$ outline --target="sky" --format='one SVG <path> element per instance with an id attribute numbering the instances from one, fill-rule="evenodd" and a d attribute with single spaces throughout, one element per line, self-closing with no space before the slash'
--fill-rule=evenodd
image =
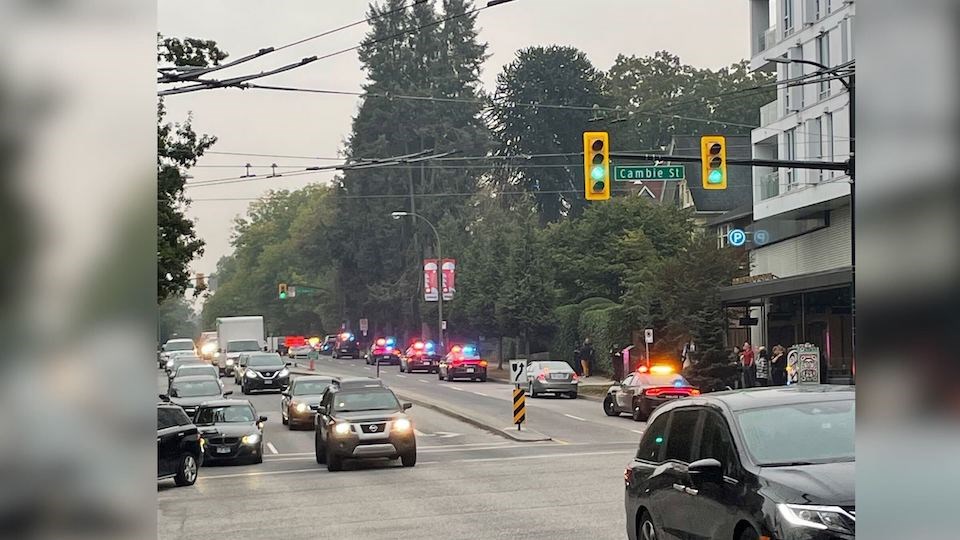
<path id="1" fill-rule="evenodd" d="M 749 57 L 749 2 L 742 0 L 516 0 L 478 13 L 479 39 L 487 43 L 489 56 L 480 78 L 488 91 L 494 88 L 497 75 L 521 48 L 546 45 L 568 45 L 581 49 L 598 69 L 609 70 L 618 54 L 645 56 L 664 49 L 679 56 L 683 64 L 716 69 Z M 165 97 L 170 122 L 184 119 L 190 113 L 195 131 L 219 138 L 211 151 L 338 158 L 360 101 L 358 97 L 230 89 L 219 89 Z M 165 36 L 212 39 L 233 58 L 245 56 L 265 47 L 282 45 L 366 18 L 367 0 L 205 0 L 201 2 L 181 0 L 158 1 L 158 31 Z M 271 189 L 297 189 L 313 182 L 329 182 L 335 176 L 331 171 L 303 176 L 255 179 L 221 185 L 189 188 L 186 195 L 194 200 L 187 213 L 195 221 L 198 235 L 206 242 L 205 253 L 191 264 L 194 272 L 213 273 L 218 260 L 231 252 L 230 239 L 234 218 L 245 213 L 248 203 Z M 355 50 L 257 81 L 261 83 L 357 92 L 365 78 Z M 355 46 L 362 40 L 369 27 L 360 25 L 221 71 L 221 77 L 244 75 Z M 244 175 L 246 162 L 254 166 L 252 174 L 270 174 L 270 165 L 303 167 L 334 162 L 329 159 L 278 158 L 208 153 L 189 174 L 194 182 Z"/>

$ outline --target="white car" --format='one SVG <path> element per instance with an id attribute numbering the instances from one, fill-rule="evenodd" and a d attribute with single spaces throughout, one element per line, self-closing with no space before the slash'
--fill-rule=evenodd
<path id="1" fill-rule="evenodd" d="M 169 339 L 162 347 L 158 358 L 159 368 L 164 369 L 171 354 L 174 353 L 185 353 L 196 354 L 196 348 L 192 339 L 178 338 L 178 339 Z"/>

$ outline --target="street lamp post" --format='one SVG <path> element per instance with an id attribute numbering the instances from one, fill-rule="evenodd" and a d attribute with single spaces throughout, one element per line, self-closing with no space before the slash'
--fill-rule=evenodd
<path id="1" fill-rule="evenodd" d="M 390 214 L 395 220 L 405 216 L 408 216 L 420 219 L 429 225 L 434 234 L 437 248 L 438 268 L 438 345 L 441 351 L 443 350 L 443 273 L 442 266 L 443 262 L 440 237 L 436 227 L 426 218 L 419 214 L 412 212 L 397 211 Z"/>
<path id="2" fill-rule="evenodd" d="M 851 326 L 852 330 L 851 343 L 851 351 L 854 364 L 856 360 L 856 269 L 856 186 L 855 173 L 856 167 L 855 152 L 856 130 L 856 97 L 855 74 L 852 70 L 845 77 L 838 76 L 839 81 L 847 91 L 849 96 L 848 110 L 850 155 L 848 161 L 848 172 L 850 180 L 851 246 Z M 821 63 L 809 60 L 774 57 L 765 60 L 781 64 L 795 63 L 815 66 L 820 74 L 838 74 L 838 68 L 831 68 Z"/>

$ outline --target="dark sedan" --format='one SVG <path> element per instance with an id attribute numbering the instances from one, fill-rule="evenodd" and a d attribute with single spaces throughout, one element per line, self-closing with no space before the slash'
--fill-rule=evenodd
<path id="1" fill-rule="evenodd" d="M 817 385 L 788 387 L 764 388 L 707 394 L 666 404 L 654 413 L 641 440 L 636 456 L 624 472 L 627 533 L 630 539 L 684 538 L 754 540 L 759 538 L 809 540 L 855 539 L 855 390 L 851 387 Z"/>
<path id="2" fill-rule="evenodd" d="M 313 426 L 317 407 L 325 390 L 336 380 L 332 377 L 320 376 L 299 376 L 292 381 L 288 389 L 282 392 L 281 407 L 282 423 L 293 429 L 299 426 Z"/>
<path id="3" fill-rule="evenodd" d="M 448 354 L 439 362 L 438 371 L 438 378 L 450 382 L 457 378 L 485 382 L 487 378 L 487 370 L 488 364 L 486 360 L 481 359 L 475 347 L 469 346 L 454 346 Z"/>
<path id="4" fill-rule="evenodd" d="M 360 346 L 353 334 L 348 332 L 344 332 L 338 336 L 333 348 L 332 353 L 333 358 L 337 359 L 347 357 L 353 359 L 357 359 L 361 358 Z"/>
<path id="5" fill-rule="evenodd" d="M 400 363 L 400 371 L 410 373 L 419 370 L 434 373 L 439 371 L 439 364 L 442 358 L 437 352 L 434 344 L 430 341 L 424 342 L 418 340 L 408 347 L 401 358 Z"/>
<path id="6" fill-rule="evenodd" d="M 384 365 L 388 364 L 397 365 L 401 365 L 401 357 L 400 352 L 396 347 L 396 339 L 391 337 L 389 338 L 382 337 L 375 340 L 366 355 L 366 364 L 373 365 L 379 364 Z"/>
<path id="7" fill-rule="evenodd" d="M 169 398 L 171 402 L 182 407 L 189 417 L 193 418 L 200 404 L 213 399 L 219 399 L 231 395 L 232 391 L 224 392 L 219 380 L 203 375 L 177 377 L 170 382 L 169 393 Z"/>
<path id="8" fill-rule="evenodd" d="M 290 382 L 288 364 L 276 353 L 252 353 L 246 360 L 246 364 L 243 369 L 240 385 L 242 394 L 247 394 L 256 390 L 271 390 L 282 391 L 288 386 Z"/>
<path id="9" fill-rule="evenodd" d="M 205 460 L 216 461 L 249 461 L 261 464 L 263 455 L 263 424 L 268 418 L 264 416 L 258 416 L 252 404 L 247 400 L 230 400 L 206 401 L 199 409 L 195 419 L 195 423 L 202 437 L 201 445 Z"/>

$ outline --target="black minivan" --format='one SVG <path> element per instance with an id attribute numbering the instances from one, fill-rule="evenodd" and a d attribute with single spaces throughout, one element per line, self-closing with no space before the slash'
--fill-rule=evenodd
<path id="1" fill-rule="evenodd" d="M 668 403 L 653 413 L 635 456 L 624 472 L 627 535 L 631 540 L 690 539 L 855 539 L 855 389 L 847 386 L 790 386 L 705 394 Z"/>
<path id="2" fill-rule="evenodd" d="M 199 431 L 181 407 L 172 403 L 161 401 L 157 406 L 157 442 L 158 480 L 173 478 L 177 486 L 187 486 L 195 483 L 202 461 L 202 455 Z"/>

